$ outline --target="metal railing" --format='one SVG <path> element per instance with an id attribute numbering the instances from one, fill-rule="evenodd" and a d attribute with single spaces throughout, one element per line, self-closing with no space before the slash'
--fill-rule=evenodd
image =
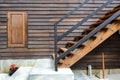
<path id="1" fill-rule="evenodd" d="M 112 21 L 114 17 L 110 18 L 110 20 L 106 21 L 105 22 L 105 23 L 100 25 L 91 32 L 86 36 L 84 37 L 79 41 L 78 42 L 78 43 L 69 48 L 66 52 L 64 52 L 61 56 L 57 57 L 57 53 L 58 49 L 57 51 L 58 47 L 57 49 L 57 43 L 70 33 L 81 25 L 85 22 L 90 18 L 96 14 L 98 12 L 104 8 L 114 0 L 109 0 L 100 7 L 98 8 L 90 14 L 84 18 L 79 22 L 67 31 L 63 34 L 61 36 L 57 36 L 57 27 L 60 22 L 72 14 L 80 8 L 90 0 L 86 0 L 77 7 L 71 11 L 67 14 L 54 24 L 54 40 L 55 52 L 54 50 L 55 54 L 55 71 L 57 71 L 57 65 L 59 60 L 63 58 L 73 50 L 84 42 L 98 31 L 101 29 L 110 22 L 111 22 L 111 19 Z M 114 15 L 115 17 L 118 13 Z"/>

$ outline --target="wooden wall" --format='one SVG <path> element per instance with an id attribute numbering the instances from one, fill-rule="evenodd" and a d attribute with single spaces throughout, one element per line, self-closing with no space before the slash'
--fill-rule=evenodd
<path id="1" fill-rule="evenodd" d="M 71 10 L 75 7 L 79 5 L 83 0 L 11 0 L 0 0 L 0 18 L 7 19 L 7 12 L 10 11 L 26 11 L 28 15 L 28 32 L 27 36 L 28 39 L 27 44 L 28 44 L 26 48 L 8 48 L 7 45 L 7 22 L 3 23 L 2 21 L 0 24 L 0 57 L 1 59 L 5 59 L 12 58 L 12 59 L 17 58 L 40 58 L 42 57 L 52 55 L 50 54 L 54 53 L 54 29 L 54 23 Z M 58 35 L 60 35 L 66 31 L 74 25 L 83 18 L 89 14 L 105 2 L 108 0 L 89 0 L 89 2 L 81 8 L 68 18 L 59 24 L 58 29 Z M 75 30 L 61 41 L 58 43 L 59 45 L 64 47 L 67 42 L 68 41 L 73 40 L 74 36 L 79 35 L 80 35 L 83 30 L 89 27 L 89 25 L 97 21 L 100 17 L 104 16 L 105 13 L 113 8 L 119 4 L 120 4 L 120 1 L 118 0 L 114 0 L 113 2 L 101 11 L 99 12 L 91 18 L 85 23 Z M 75 66 L 76 68 L 76 65 Z"/>

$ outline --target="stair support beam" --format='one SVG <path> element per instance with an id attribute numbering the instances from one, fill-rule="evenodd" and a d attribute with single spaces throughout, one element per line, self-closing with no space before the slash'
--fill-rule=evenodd
<path id="1" fill-rule="evenodd" d="M 74 54 L 72 57 L 67 57 L 69 58 L 64 59 L 64 63 L 58 67 L 70 67 L 71 66 L 82 58 L 91 51 L 104 41 L 107 39 L 116 32 L 120 29 L 120 20 L 119 22 L 115 22 L 110 25 L 107 26 L 108 30 L 105 32 L 100 32 L 96 34 L 97 38 L 93 41 L 89 40 L 86 42 L 86 47 L 83 49 L 78 49 Z"/>
<path id="2" fill-rule="evenodd" d="M 60 56 L 57 58 L 59 60 L 63 58 L 68 54 L 70 53 L 70 51 L 74 50 L 76 48 L 87 40 L 92 36 L 98 32 L 100 30 L 110 23 L 112 21 L 117 18 L 120 14 L 120 10 L 118 11 L 109 18 L 106 20 L 92 31 L 86 35 L 86 36 L 79 40 L 76 44 L 71 47 L 65 52 Z"/>

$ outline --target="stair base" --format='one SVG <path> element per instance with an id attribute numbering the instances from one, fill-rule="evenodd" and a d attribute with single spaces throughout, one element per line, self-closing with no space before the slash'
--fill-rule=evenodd
<path id="1" fill-rule="evenodd" d="M 32 68 L 33 67 L 21 67 L 8 79 L 11 80 L 28 80 L 28 76 Z"/>
<path id="2" fill-rule="evenodd" d="M 47 69 L 49 70 L 45 69 L 42 69 L 42 70 L 38 68 L 34 68 L 31 72 L 29 76 L 29 80 L 74 80 L 74 75 L 72 71 L 70 70 L 72 69 L 66 68 L 60 68 L 59 67 L 58 72 L 53 71 L 55 70 Z"/>
<path id="3" fill-rule="evenodd" d="M 9 78 L 8 74 L 6 73 L 0 73 L 0 80 L 8 80 Z"/>

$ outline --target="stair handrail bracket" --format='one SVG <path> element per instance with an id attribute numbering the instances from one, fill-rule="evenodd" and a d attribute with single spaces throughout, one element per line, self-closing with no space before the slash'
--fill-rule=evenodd
<path id="1" fill-rule="evenodd" d="M 96 14 L 98 12 L 104 8 L 113 1 L 115 0 L 106 0 L 108 1 L 103 4 L 102 5 L 102 6 L 93 11 L 93 12 L 85 17 L 75 25 L 63 34 L 59 36 L 57 34 L 57 27 L 60 22 L 66 18 L 71 15 L 85 4 L 90 0 L 85 0 L 84 2 L 79 5 L 79 6 L 72 10 L 58 21 L 54 24 L 54 46 L 55 60 L 55 71 L 59 70 L 58 69 L 58 66 L 57 65 L 60 59 L 64 58 L 66 55 L 70 53 L 70 51 L 74 50 L 74 49 L 80 45 L 91 36 L 94 34 L 95 34 L 95 32 L 101 29 L 106 25 L 110 23 L 113 19 L 114 18 L 115 19 L 113 16 L 117 16 L 120 12 L 120 11 L 116 12 L 114 15 L 109 18 L 102 24 L 100 25 L 92 31 L 86 36 L 82 38 L 82 39 L 78 41 L 78 43 L 69 48 L 66 52 L 64 52 L 61 56 L 57 57 L 57 53 L 58 49 L 57 47 L 57 43 L 70 33 L 74 30 L 78 28 L 80 26 L 90 18 Z"/>

